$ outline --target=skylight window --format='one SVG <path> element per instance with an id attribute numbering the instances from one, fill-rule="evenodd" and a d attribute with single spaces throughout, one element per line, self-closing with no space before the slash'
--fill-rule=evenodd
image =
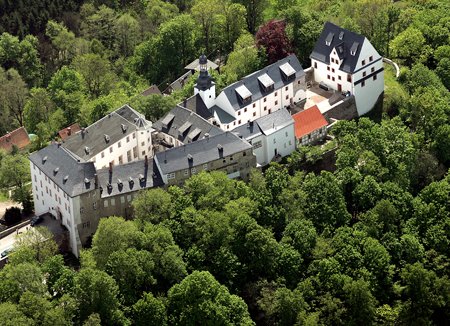
<path id="1" fill-rule="evenodd" d="M 353 56 L 355 56 L 357 51 L 358 51 L 359 44 L 358 42 L 354 42 L 350 50 L 350 54 Z"/>
<path id="2" fill-rule="evenodd" d="M 334 37 L 334 33 L 332 33 L 330 32 L 327 36 L 326 40 L 325 41 L 327 46 L 330 46 L 332 42 Z"/>

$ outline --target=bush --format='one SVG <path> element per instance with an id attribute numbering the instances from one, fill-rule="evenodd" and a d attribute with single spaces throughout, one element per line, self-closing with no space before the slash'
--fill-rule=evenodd
<path id="1" fill-rule="evenodd" d="M 13 207 L 6 209 L 4 216 L 4 220 L 6 225 L 12 225 L 17 223 L 21 221 L 21 217 L 22 217 L 21 213 L 21 209 L 18 207 Z"/>

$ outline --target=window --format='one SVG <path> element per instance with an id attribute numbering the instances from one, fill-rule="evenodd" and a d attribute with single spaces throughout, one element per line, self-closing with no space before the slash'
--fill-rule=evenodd
<path id="1" fill-rule="evenodd" d="M 238 120 L 238 124 L 240 125 L 241 124 L 241 120 Z"/>
<path id="2" fill-rule="evenodd" d="M 184 174 L 186 177 L 189 173 L 189 170 L 187 169 L 184 170 Z"/>
<path id="3" fill-rule="evenodd" d="M 126 142 L 128 143 L 130 140 L 129 136 L 126 137 Z"/>
<path id="4" fill-rule="evenodd" d="M 370 62 L 374 61 L 373 60 L 373 56 L 370 56 L 369 59 Z"/>
<path id="5" fill-rule="evenodd" d="M 132 198 L 132 196 L 131 195 L 127 195 L 127 201 L 130 202 Z"/>
<path id="6" fill-rule="evenodd" d="M 135 133 L 134 134 L 133 132 L 132 137 L 134 140 L 136 136 L 135 137 Z"/>
<path id="7" fill-rule="evenodd" d="M 141 141 L 141 146 L 144 146 L 145 144 L 144 140 L 142 143 Z"/>
<path id="8" fill-rule="evenodd" d="M 104 152 L 101 152 L 101 158 L 104 158 L 105 155 Z"/>
<path id="9" fill-rule="evenodd" d="M 111 198 L 111 206 L 115 206 L 115 198 Z"/>
<path id="10" fill-rule="evenodd" d="M 247 112 L 247 108 L 244 108 L 244 113 Z"/>
<path id="11" fill-rule="evenodd" d="M 125 197 L 123 196 L 121 196 L 120 199 L 121 204 L 124 204 L 125 202 Z"/>
<path id="12" fill-rule="evenodd" d="M 118 148 L 122 147 L 121 146 L 121 142 L 119 140 L 118 144 Z"/>
<path id="13" fill-rule="evenodd" d="M 333 69 L 332 67 L 332 73 L 336 72 L 335 71 L 334 67 Z"/>
<path id="14" fill-rule="evenodd" d="M 348 74 L 347 77 L 347 82 L 352 82 L 352 78 L 350 74 Z"/>
<path id="15" fill-rule="evenodd" d="M 339 74 L 338 79 L 338 80 L 342 80 L 341 76 Z"/>
<path id="16" fill-rule="evenodd" d="M 208 165 L 206 162 L 203 166 L 203 169 L 206 170 L 208 169 Z"/>
<path id="17" fill-rule="evenodd" d="M 113 147 L 110 147 L 109 150 L 110 153 L 114 152 L 113 151 Z"/>
<path id="18" fill-rule="evenodd" d="M 174 173 L 169 173 L 167 177 L 168 177 L 169 180 L 172 179 L 176 178 L 175 177 L 175 173 L 173 172 Z"/>
<path id="19" fill-rule="evenodd" d="M 317 62 L 314 62 L 314 68 L 317 69 Z"/>
<path id="20" fill-rule="evenodd" d="M 291 140 L 289 140 L 289 144 L 291 147 L 292 143 Z"/>
<path id="21" fill-rule="evenodd" d="M 84 222 L 82 226 L 84 228 L 89 228 L 90 226 L 90 221 L 86 222 Z"/>
<path id="22" fill-rule="evenodd" d="M 58 201 L 57 194 L 55 192 L 55 201 Z"/>
<path id="23" fill-rule="evenodd" d="M 238 110 L 238 116 L 242 115 L 241 114 L 240 110 L 239 112 Z"/>
<path id="24" fill-rule="evenodd" d="M 145 155 L 145 151 L 142 151 L 142 155 Z"/>
<path id="25" fill-rule="evenodd" d="M 275 103 L 275 105 L 278 105 L 278 100 L 276 100 Z"/>
<path id="26" fill-rule="evenodd" d="M 362 87 L 366 86 L 365 85 L 365 81 L 362 81 L 361 86 Z"/>
<path id="27" fill-rule="evenodd" d="M 269 109 L 268 112 L 269 115 L 271 113 L 271 109 Z"/>
<path id="28" fill-rule="evenodd" d="M 191 170 L 191 173 L 194 174 L 196 173 L 196 169 L 194 166 Z"/>
<path id="29" fill-rule="evenodd" d="M 288 132 L 286 130 L 285 135 L 287 138 L 288 136 Z"/>
<path id="30" fill-rule="evenodd" d="M 267 106 L 264 106 L 264 111 L 268 110 L 267 109 Z"/>
<path id="31" fill-rule="evenodd" d="M 43 184 L 42 186 L 42 180 L 40 180 L 40 186 L 42 189 Z"/>
<path id="32" fill-rule="evenodd" d="M 81 207 L 80 210 L 80 214 L 83 214 L 84 212 L 84 207 Z"/>
<path id="33" fill-rule="evenodd" d="M 267 100 L 267 98 L 265 98 L 264 97 L 263 102 L 266 102 Z"/>
<path id="34" fill-rule="evenodd" d="M 108 204 L 108 200 L 105 200 L 104 203 L 104 207 L 107 208 L 109 203 Z"/>
<path id="35" fill-rule="evenodd" d="M 372 67 L 371 70 L 372 74 L 375 70 L 375 67 Z"/>
<path id="36" fill-rule="evenodd" d="M 34 175 L 34 181 L 37 182 L 37 177 L 38 176 Z"/>
<path id="37" fill-rule="evenodd" d="M 373 80 L 377 80 L 377 75 L 374 75 L 373 78 Z"/>
<path id="38" fill-rule="evenodd" d="M 364 78 L 366 76 L 366 72 L 364 71 L 362 75 Z"/>
<path id="39" fill-rule="evenodd" d="M 362 66 L 366 65 L 365 64 L 365 60 L 362 60 Z"/>
<path id="40" fill-rule="evenodd" d="M 331 62 L 334 63 L 334 58 L 331 58 Z"/>
<path id="41" fill-rule="evenodd" d="M 286 95 L 286 100 L 290 99 L 289 98 L 289 95 Z"/>
<path id="42" fill-rule="evenodd" d="M 257 116 L 256 115 L 256 112 L 253 112 L 253 117 Z"/>
<path id="43" fill-rule="evenodd" d="M 256 103 L 253 103 L 253 108 L 257 107 L 256 106 Z"/>
<path id="44" fill-rule="evenodd" d="M 262 141 L 258 141 L 254 143 L 253 144 L 253 148 L 256 149 L 262 147 Z"/>
<path id="45" fill-rule="evenodd" d="M 138 154 L 137 147 L 136 145 L 133 149 L 133 154 L 134 158 L 137 158 Z"/>
<path id="46" fill-rule="evenodd" d="M 118 159 L 119 160 L 119 164 L 123 164 L 123 157 L 121 154 Z"/>
<path id="47" fill-rule="evenodd" d="M 330 79 L 330 75 L 327 75 L 327 79 Z"/>
<path id="48" fill-rule="evenodd" d="M 335 77 L 332 77 L 332 81 L 335 81 Z"/>
<path id="49" fill-rule="evenodd" d="M 93 209 L 96 210 L 97 208 L 97 202 L 94 202 L 93 205 Z"/>
<path id="50" fill-rule="evenodd" d="M 227 129 L 229 129 L 229 127 L 231 126 L 227 125 Z"/>
<path id="51" fill-rule="evenodd" d="M 45 176 L 45 181 L 48 181 L 47 176 Z"/>
<path id="52" fill-rule="evenodd" d="M 288 86 L 286 86 L 285 89 L 285 91 L 288 91 Z"/>
<path id="53" fill-rule="evenodd" d="M 128 150 L 127 153 L 127 162 L 130 162 L 132 160 L 131 151 L 132 150 Z"/>
<path id="54" fill-rule="evenodd" d="M 327 71 L 330 71 L 330 67 L 328 65 L 327 67 Z"/>
<path id="55" fill-rule="evenodd" d="M 276 143 L 276 139 L 274 137 L 273 141 L 274 145 Z"/>
<path id="56" fill-rule="evenodd" d="M 236 121 L 234 121 L 233 124 L 234 127 L 236 125 Z"/>
<path id="57" fill-rule="evenodd" d="M 274 96 L 277 96 L 277 92 L 276 93 L 275 91 Z"/>

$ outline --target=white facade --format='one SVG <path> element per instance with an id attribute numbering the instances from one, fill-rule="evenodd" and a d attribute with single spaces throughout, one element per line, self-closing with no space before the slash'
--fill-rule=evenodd
<path id="1" fill-rule="evenodd" d="M 342 63 L 338 56 L 336 48 L 333 49 L 330 55 L 330 64 L 328 65 L 322 62 L 312 59 L 311 64 L 314 69 L 314 80 L 318 83 L 323 82 L 334 90 L 341 92 L 349 92 L 354 95 L 358 113 L 359 116 L 366 114 L 373 108 L 384 89 L 384 75 L 382 58 L 366 38 L 360 51 L 357 63 L 353 72 L 349 73 L 339 70 Z"/>

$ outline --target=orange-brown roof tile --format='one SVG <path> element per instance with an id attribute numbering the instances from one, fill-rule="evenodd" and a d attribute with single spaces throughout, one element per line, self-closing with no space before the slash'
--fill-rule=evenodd
<path id="1" fill-rule="evenodd" d="M 78 123 L 74 123 L 74 124 L 59 131 L 58 133 L 62 141 L 66 139 L 70 136 L 81 130 L 81 128 L 79 124 Z"/>
<path id="2" fill-rule="evenodd" d="M 303 111 L 297 113 L 292 116 L 295 122 L 295 134 L 298 139 L 304 136 L 309 134 L 314 131 L 328 125 L 326 120 L 316 105 Z"/>
<path id="3" fill-rule="evenodd" d="M 10 151 L 14 145 L 21 149 L 27 146 L 30 142 L 29 136 L 24 126 L 19 128 L 1 137 L 0 138 L 0 148 L 1 148 L 7 151 Z"/>

